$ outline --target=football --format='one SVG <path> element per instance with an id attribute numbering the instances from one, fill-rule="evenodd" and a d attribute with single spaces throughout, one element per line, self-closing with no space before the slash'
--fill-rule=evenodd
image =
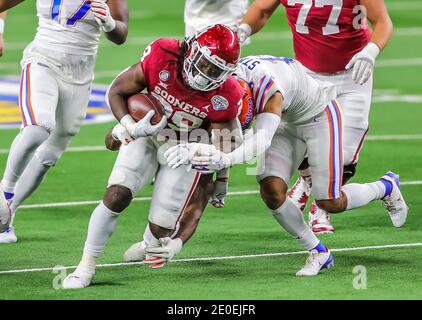
<path id="1" fill-rule="evenodd" d="M 154 115 L 151 120 L 151 124 L 155 125 L 159 122 L 164 114 L 164 108 L 160 102 L 156 98 L 150 94 L 138 93 L 128 98 L 128 109 L 131 116 L 137 121 L 143 119 L 148 112 L 152 110 L 156 111 Z"/>

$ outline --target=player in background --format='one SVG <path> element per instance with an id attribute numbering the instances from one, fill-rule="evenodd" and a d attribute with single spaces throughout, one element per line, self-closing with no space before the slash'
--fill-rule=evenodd
<path id="1" fill-rule="evenodd" d="M 337 86 L 337 99 L 342 108 L 344 116 L 344 155 L 343 184 L 354 176 L 360 151 L 369 127 L 368 118 L 371 101 L 373 82 L 373 71 L 375 60 L 382 49 L 384 49 L 392 35 L 393 26 L 383 0 L 256 0 L 250 7 L 241 24 L 238 35 L 241 41 L 260 30 L 266 23 L 279 5 L 283 5 L 292 31 L 295 58 L 305 66 L 309 75 L 322 81 L 329 81 Z M 307 159 L 299 166 L 300 176 L 290 191 L 289 195 L 302 211 L 305 209 L 312 185 L 311 172 L 309 163 Z M 309 220 L 313 231 L 317 233 L 330 233 L 335 230 L 330 221 L 329 214 L 313 202 L 310 209 Z M 372 34 L 367 25 L 367 19 L 371 23 L 373 30 Z"/>
<path id="2" fill-rule="evenodd" d="M 4 37 L 3 37 L 5 26 L 5 21 L 7 13 L 6 11 L 1 13 L 0 14 L 0 58 L 3 54 L 4 48 Z"/>
<path id="3" fill-rule="evenodd" d="M 240 54 L 240 47 L 236 33 L 226 26 L 216 25 L 209 27 L 183 42 L 173 39 L 159 39 L 146 48 L 140 62 L 133 65 L 122 72 L 112 83 L 107 94 L 108 101 L 115 117 L 120 122 L 113 131 L 118 140 L 123 142 L 108 182 L 108 186 L 102 202 L 91 215 L 86 243 L 81 261 L 75 271 L 64 279 L 63 287 L 67 289 L 83 288 L 89 285 L 95 272 L 96 261 L 103 251 L 107 241 L 115 229 L 118 217 L 130 203 L 132 198 L 155 176 L 154 189 L 149 212 L 148 248 L 163 246 L 158 239 L 168 237 L 177 230 L 181 216 L 193 193 L 201 177 L 201 173 L 184 165 L 175 170 L 171 169 L 164 160 L 163 154 L 168 147 L 178 144 L 186 134 L 192 133 L 194 140 L 198 138 L 197 134 L 204 132 L 208 141 L 210 128 L 216 140 L 221 142 L 231 150 L 242 137 L 237 118 L 243 93 L 237 82 L 231 75 L 235 70 Z M 155 111 L 151 111 L 137 123 L 128 113 L 127 98 L 146 89 L 162 102 L 166 114 L 157 125 L 153 125 L 149 122 Z M 149 261 L 153 264 L 158 260 L 151 256 Z"/>
<path id="4" fill-rule="evenodd" d="M 20 204 L 35 191 L 50 168 L 55 165 L 73 138 L 78 132 L 86 114 L 94 74 L 95 60 L 102 30 L 108 39 L 118 45 L 125 42 L 128 31 L 128 13 L 126 0 L 92 0 L 88 1 L 78 0 L 36 0 L 39 25 L 34 40 L 25 48 L 21 62 L 22 70 L 19 99 L 22 116 L 22 128 L 12 143 L 3 177 L 0 184 L 0 215 L 6 210 L 16 211 Z M 0 234 L 0 243 L 12 243 L 17 241 L 12 225 L 7 231 Z M 0 12 L 22 2 L 17 0 L 0 1 Z"/>
<path id="5" fill-rule="evenodd" d="M 340 212 L 363 206 L 376 199 L 381 199 L 386 208 L 394 226 L 399 227 L 405 223 L 408 209 L 401 194 L 398 176 L 389 171 L 376 182 L 361 184 L 349 184 L 342 186 L 342 169 L 343 165 L 342 148 L 343 123 L 341 110 L 335 98 L 336 94 L 334 85 L 328 82 L 321 82 L 309 76 L 303 66 L 297 61 L 289 58 L 268 56 L 250 56 L 242 59 L 236 71 L 236 75 L 249 84 L 253 93 L 256 118 L 253 136 L 245 139 L 241 146 L 228 154 L 216 149 L 215 146 L 196 143 L 171 147 L 165 154 L 170 167 L 175 168 L 183 164 L 190 163 L 195 167 L 201 167 L 207 170 L 218 170 L 248 161 L 262 154 L 264 157 L 258 166 L 257 180 L 259 181 L 261 197 L 279 224 L 309 250 L 309 256 L 303 268 L 297 272 L 297 276 L 310 276 L 318 274 L 321 269 L 332 265 L 333 259 L 328 249 L 322 244 L 304 221 L 302 213 L 293 200 L 287 196 L 288 184 L 292 175 L 307 153 L 313 174 L 312 193 L 318 206 L 329 212 Z M 147 250 L 148 254 L 161 248 Z"/>
<path id="6" fill-rule="evenodd" d="M 233 29 L 236 29 L 238 25 L 248 8 L 248 0 L 186 0 L 185 3 L 184 17 L 185 25 L 185 36 L 188 37 L 192 36 L 198 31 L 210 25 L 217 24 L 223 24 L 228 26 Z"/>

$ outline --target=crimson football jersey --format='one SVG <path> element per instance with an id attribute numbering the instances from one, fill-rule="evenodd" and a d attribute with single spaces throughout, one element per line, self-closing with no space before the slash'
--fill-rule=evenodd
<path id="1" fill-rule="evenodd" d="M 356 53 L 360 51 L 366 46 L 370 39 L 371 33 L 367 26 L 365 19 L 359 10 L 359 0 L 280 0 L 280 3 L 285 6 L 289 25 L 292 29 L 295 58 L 308 68 L 315 72 L 322 73 L 333 73 L 344 70 L 345 66 Z"/>
<path id="2" fill-rule="evenodd" d="M 168 127 L 178 131 L 189 131 L 196 128 L 208 128 L 210 123 L 227 122 L 236 118 L 240 112 L 240 108 L 243 95 L 243 90 L 237 81 L 233 77 L 229 77 L 221 86 L 214 90 L 205 92 L 195 90 L 185 85 L 178 75 L 178 66 L 177 57 L 179 53 L 180 42 L 175 39 L 169 39 L 163 38 L 153 42 L 145 50 L 141 61 L 141 65 L 149 92 L 162 102 L 168 117 Z"/>

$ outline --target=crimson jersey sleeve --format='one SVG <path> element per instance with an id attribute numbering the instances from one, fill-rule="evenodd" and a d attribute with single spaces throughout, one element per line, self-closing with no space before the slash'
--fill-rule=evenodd
<path id="1" fill-rule="evenodd" d="M 151 80 L 153 74 L 158 74 L 159 72 L 158 68 L 166 63 L 168 58 L 168 53 L 173 51 L 175 55 L 173 59 L 177 60 L 176 55 L 178 54 L 179 46 L 179 42 L 177 39 L 161 38 L 156 40 L 146 47 L 141 58 L 140 63 L 148 89 L 150 90 Z"/>
<path id="2" fill-rule="evenodd" d="M 226 80 L 211 98 L 211 106 L 210 111 L 208 115 L 210 122 L 220 123 L 221 122 L 227 122 L 231 121 L 235 119 L 240 115 L 244 90 L 234 77 L 230 77 L 230 78 Z"/>

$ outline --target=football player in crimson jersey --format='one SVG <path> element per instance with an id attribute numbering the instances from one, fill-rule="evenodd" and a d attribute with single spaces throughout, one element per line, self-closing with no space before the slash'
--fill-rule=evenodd
<path id="1" fill-rule="evenodd" d="M 141 188 L 155 177 L 154 191 L 149 212 L 148 247 L 158 247 L 162 245 L 158 239 L 170 236 L 178 226 L 181 215 L 188 203 L 202 174 L 185 165 L 176 170 L 171 169 L 164 160 L 163 154 L 170 146 L 178 144 L 182 136 L 190 132 L 198 133 L 200 128 L 211 129 L 216 141 L 223 141 L 222 145 L 232 149 L 233 141 L 242 141 L 237 118 L 240 108 L 243 91 L 231 75 L 235 70 L 240 54 L 240 45 L 236 34 L 226 26 L 217 24 L 209 27 L 183 42 L 173 39 L 159 39 L 146 48 L 140 62 L 129 67 L 116 77 L 108 90 L 107 97 L 112 111 L 119 123 L 113 131 L 116 139 L 122 142 L 116 162 L 110 175 L 106 192 L 101 203 L 92 213 L 82 259 L 75 271 L 66 277 L 62 286 L 67 289 L 83 288 L 89 285 L 95 272 L 96 261 L 104 249 L 107 241 L 115 229 L 118 217 L 130 203 L 133 197 Z M 145 89 L 160 100 L 164 107 L 166 114 L 158 124 L 152 125 L 150 120 L 155 112 L 151 111 L 137 123 L 128 113 L 127 98 Z M 148 262 L 154 262 L 155 258 Z"/>
<path id="2" fill-rule="evenodd" d="M 373 81 L 373 70 L 376 57 L 387 44 L 392 35 L 393 27 L 383 0 L 256 0 L 252 5 L 243 19 L 238 31 L 239 38 L 242 43 L 250 35 L 259 31 L 263 27 L 280 4 L 284 6 L 293 35 L 293 42 L 296 59 L 302 63 L 307 69 L 308 74 L 317 79 L 334 83 L 337 88 L 337 99 L 342 107 L 345 121 L 344 132 L 344 167 L 343 184 L 355 175 L 359 153 L 362 147 L 368 128 L 368 118 L 371 101 Z M 311 172 L 306 158 L 303 163 L 299 166 L 300 176 L 291 190 L 289 195 L 303 211 L 305 209 L 312 185 Z M 335 230 L 331 224 L 328 213 L 321 209 L 313 201 L 309 215 L 310 225 L 315 233 L 331 233 Z M 367 25 L 366 20 L 369 20 L 373 28 L 372 34 Z"/>

